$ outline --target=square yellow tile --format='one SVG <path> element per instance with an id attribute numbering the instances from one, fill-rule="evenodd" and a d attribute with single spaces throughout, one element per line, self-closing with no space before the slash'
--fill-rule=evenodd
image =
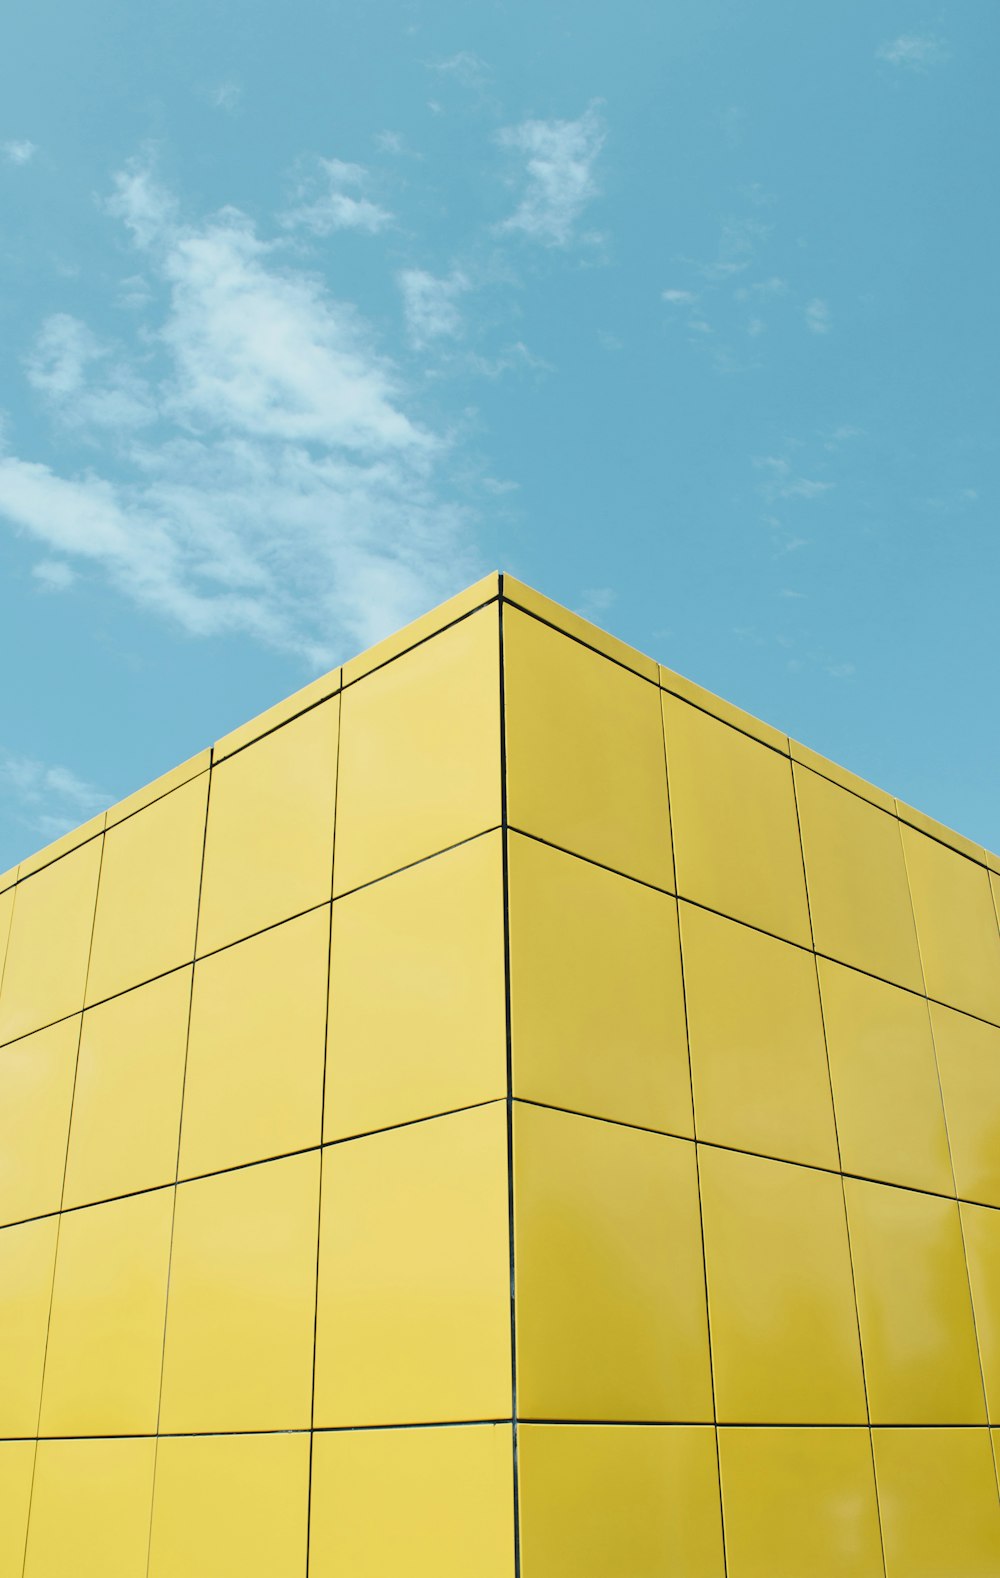
<path id="1" fill-rule="evenodd" d="M 1000 934 L 987 870 L 905 824 L 901 824 L 902 834 L 927 993 L 930 997 L 1000 1025 Z"/>
<path id="2" fill-rule="evenodd" d="M 158 1450 L 155 1493 L 148 1578 L 299 1578 L 306 1571 L 309 1461 L 309 1434 L 211 1436 L 160 1440 Z"/>
<path id="3" fill-rule="evenodd" d="M 990 1423 L 1000 1422 L 1000 1212 L 991 1208 L 962 1204 L 960 1210 L 974 1310 L 979 1351 L 984 1377 Z"/>
<path id="4" fill-rule="evenodd" d="M 290 1430 L 307 1428 L 310 1420 L 318 1217 L 319 1153 L 312 1153 L 218 1175 L 178 1186 L 169 1289 L 160 1429 L 166 1432 L 192 1431 Z"/>
<path id="5" fill-rule="evenodd" d="M 512 826 L 658 887 L 674 889 L 668 802 L 658 687 L 519 610 L 504 606 L 504 668 L 509 820 Z"/>
<path id="6" fill-rule="evenodd" d="M 1000 1207 L 1000 1029 L 932 1003 L 931 1018 L 958 1194 L 963 1198 Z"/>
<path id="7" fill-rule="evenodd" d="M 40 1441 L 34 1479 L 24 1578 L 52 1578 L 71 1574 L 73 1578 L 133 1578 L 144 1572 L 148 1547 L 155 1446 L 153 1439 Z"/>
<path id="8" fill-rule="evenodd" d="M 507 1095 L 502 860 L 501 835 L 494 832 L 347 895 L 333 904 L 329 1034 L 326 1083 L 325 1138 L 355 1135 Z"/>
<path id="9" fill-rule="evenodd" d="M 884 1578 L 872 1451 L 868 1429 L 774 1428 L 753 1429 L 723 1428 L 718 1435 L 729 1572 L 736 1578 Z"/>
<path id="10" fill-rule="evenodd" d="M 519 1414 L 526 1419 L 637 1421 L 709 1421 L 712 1417 L 704 1280 L 693 1142 L 518 1103 L 514 1119 L 515 1268 Z"/>
<path id="11" fill-rule="evenodd" d="M 87 988 L 87 1003 L 94 1003 L 161 974 L 193 959 L 208 789 L 208 773 L 202 774 L 106 832 Z"/>
<path id="12" fill-rule="evenodd" d="M 475 1425 L 438 1429 L 362 1430 L 319 1434 L 315 1436 L 309 1578 L 396 1578 L 510 1578 L 515 1569 L 513 1515 L 513 1451 L 510 1425 Z"/>
<path id="13" fill-rule="evenodd" d="M 37 1429 L 59 1219 L 50 1217 L 0 1230 L 0 1437 L 35 1436 Z"/>
<path id="14" fill-rule="evenodd" d="M 509 835 L 509 903 L 512 1034 L 514 1094 L 546 1104 L 689 1136 L 693 1135 L 690 1080 L 681 973 L 676 899 L 526 837 Z"/>
<path id="15" fill-rule="evenodd" d="M 983 1388 L 957 1202 L 848 1178 L 845 1187 L 871 1422 L 884 1425 L 974 1424 L 986 1422 Z"/>
<path id="16" fill-rule="evenodd" d="M 808 952 L 684 902 L 680 907 L 696 1122 L 699 1138 L 725 1146 L 834 1169 L 838 1167 L 837 1141 L 815 961 Z"/>
<path id="17" fill-rule="evenodd" d="M 325 1151 L 316 1362 L 315 1421 L 317 1426 L 493 1419 L 511 1415 L 510 1299 L 506 1118 L 505 1103 L 499 1103 L 338 1144 Z"/>
<path id="18" fill-rule="evenodd" d="M 701 1426 L 523 1425 L 519 1430 L 521 1573 L 526 1578 L 654 1578 L 674 1573 L 685 1578 L 725 1578 L 714 1428 Z"/>
<path id="19" fill-rule="evenodd" d="M 35 1454 L 35 1441 L 0 1441 L 0 1578 L 22 1578 L 23 1565 Z"/>
<path id="20" fill-rule="evenodd" d="M 872 1431 L 886 1564 L 886 1578 L 994 1578 L 1000 1570 L 1000 1509 L 989 1431 L 962 1429 L 880 1429 Z"/>
<path id="21" fill-rule="evenodd" d="M 817 951 L 918 992 L 923 988 L 919 955 L 898 821 L 891 815 L 806 768 L 796 765 L 794 772 L 813 928 Z"/>
<path id="22" fill-rule="evenodd" d="M 80 1021 L 76 1015 L 0 1049 L 0 1225 L 58 1210 L 63 1184 Z"/>
<path id="23" fill-rule="evenodd" d="M 0 1002 L 0 1044 L 82 1010 L 101 856 L 101 838 L 96 838 L 17 885 Z"/>
<path id="24" fill-rule="evenodd" d="M 790 759 L 670 695 L 663 696 L 663 708 L 672 811 L 678 894 L 712 909 L 804 946 L 812 944 Z"/>
<path id="25" fill-rule="evenodd" d="M 499 634 L 497 605 L 493 603 L 347 688 L 343 696 L 342 740 L 338 784 L 338 834 L 333 888 L 338 895 L 500 824 Z"/>
<path id="26" fill-rule="evenodd" d="M 843 1171 L 937 1193 L 954 1194 L 952 1169 L 928 1009 L 924 999 L 852 969 L 820 959 L 819 971 Z"/>
<path id="27" fill-rule="evenodd" d="M 334 697 L 232 756 L 212 770 L 197 950 L 202 955 L 320 904 L 330 898 L 336 781 L 339 696 Z"/>
<path id="28" fill-rule="evenodd" d="M 71 1123 L 64 1199 L 67 1207 L 102 1200 L 170 1182 L 176 1175 L 182 1091 L 191 989 L 190 966 L 119 996 L 84 1012 Z"/>
<path id="29" fill-rule="evenodd" d="M 198 961 L 195 969 L 181 1133 L 180 1174 L 190 1177 L 320 1144 L 329 940 L 329 910 L 325 906 Z"/>
<path id="30" fill-rule="evenodd" d="M 0 983 L 2 983 L 6 959 L 7 948 L 12 918 L 15 893 L 15 888 L 12 886 L 0 894 Z"/>
<path id="31" fill-rule="evenodd" d="M 868 1421 L 841 1179 L 823 1172 L 700 1146 L 699 1158 L 717 1411 L 720 1422 L 745 1423 L 863 1424 Z"/>
<path id="32" fill-rule="evenodd" d="M 168 1188 L 66 1213 L 61 1218 L 39 1430 L 45 1436 L 105 1436 L 155 1433 L 157 1421 L 174 1191 Z"/>

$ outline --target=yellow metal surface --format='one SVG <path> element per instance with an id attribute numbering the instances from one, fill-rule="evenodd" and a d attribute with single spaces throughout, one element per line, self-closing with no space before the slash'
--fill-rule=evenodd
<path id="1" fill-rule="evenodd" d="M 329 939 L 329 909 L 323 906 L 198 961 L 195 968 L 180 1145 L 180 1177 L 187 1178 L 316 1146 L 320 1138 L 326 1010 L 326 976 Z"/>
<path id="2" fill-rule="evenodd" d="M 315 1152 L 185 1183 L 178 1187 L 170 1274 L 160 1426 L 166 1432 L 293 1430 L 308 1427 L 310 1416 L 318 1209 L 319 1159 Z"/>
<path id="3" fill-rule="evenodd" d="M 863 1424 L 867 1417 L 841 1180 L 831 1174 L 700 1146 L 699 1157 L 718 1420 L 741 1423 Z"/>
<path id="4" fill-rule="evenodd" d="M 993 856 L 514 581 L 493 575 L 0 876 L 0 1578 L 927 1578 L 999 1578 L 1000 1559 L 1000 862 Z"/>
<path id="5" fill-rule="evenodd" d="M 895 818 L 804 767 L 795 766 L 794 773 L 815 945 L 820 953 L 915 991 L 922 990 L 921 968 L 899 828 Z"/>
<path id="6" fill-rule="evenodd" d="M 204 773 L 115 826 L 105 836 L 93 940 L 87 982 L 87 1003 L 95 1003 L 183 964 L 193 959 L 209 776 Z M 145 922 L 137 927 L 136 916 L 141 913 Z"/>
<path id="7" fill-rule="evenodd" d="M 353 1426 L 499 1418 L 510 1415 L 511 1387 L 506 1125 L 504 1103 L 495 1104 L 336 1145 L 325 1152 L 316 1363 L 315 1424 Z"/>
<path id="8" fill-rule="evenodd" d="M 955 1192 L 939 1079 L 927 1003 L 921 998 L 865 974 L 822 959 L 818 962 L 841 1157 L 845 1172 L 943 1194 Z"/>
<path id="9" fill-rule="evenodd" d="M 725 1578 L 715 1434 L 711 1427 L 687 1427 L 524 1425 L 518 1433 L 522 1578 L 610 1578 L 615 1573 L 632 1578 L 662 1578 L 675 1573 L 686 1578 Z"/>
<path id="10" fill-rule="evenodd" d="M 64 1205 L 74 1206 L 111 1198 L 171 1182 L 175 1178 L 191 990 L 191 967 L 183 968 L 85 1011 L 80 1041 L 67 1162 Z"/>
<path id="11" fill-rule="evenodd" d="M 872 1431 L 886 1565 L 886 1578 L 994 1578 L 1000 1570 L 1000 1508 L 989 1432 L 984 1429 L 880 1429 Z"/>
<path id="12" fill-rule="evenodd" d="M 116 1440 L 55 1440 L 39 1442 L 23 1578 L 137 1578 L 146 1568 L 155 1444 L 152 1439 L 120 1439 Z"/>
<path id="13" fill-rule="evenodd" d="M 333 1432 L 315 1436 L 310 1553 L 310 1578 L 385 1578 L 397 1574 L 420 1578 L 511 1578 L 514 1571 L 514 1508 L 511 1428 L 509 1424 L 434 1429 Z"/>
<path id="14" fill-rule="evenodd" d="M 696 1122 L 699 1139 L 755 1153 L 836 1169 L 839 1160 L 815 961 L 808 952 L 684 902 L 680 905 Z"/>
<path id="15" fill-rule="evenodd" d="M 955 1202 L 892 1187 L 849 1179 L 845 1186 L 870 1413 L 873 1424 L 979 1424 L 987 1421 L 958 1207 Z"/>
<path id="16" fill-rule="evenodd" d="M 694 1147 L 692 1142 L 518 1103 L 514 1115 L 515 1253 L 519 1413 L 528 1420 L 693 1421 L 711 1418 L 711 1393 Z"/>
<path id="17" fill-rule="evenodd" d="M 42 1436 L 112 1436 L 156 1433 L 173 1207 L 172 1189 L 162 1189 L 67 1213 L 61 1219 L 47 1348 L 39 1430 Z"/>
<path id="18" fill-rule="evenodd" d="M 692 1110 L 676 900 L 664 894 L 534 840 L 511 833 L 509 847 L 510 976 L 514 1092 L 517 1096 L 591 1115 L 693 1137 Z"/>
<path id="19" fill-rule="evenodd" d="M 329 1028 L 324 1129 L 327 1140 L 356 1135 L 505 1096 L 507 1087 L 506 1056 L 502 846 L 499 832 L 480 837 L 341 898 L 333 905 Z"/>
<path id="20" fill-rule="evenodd" d="M 338 830 L 333 890 L 338 895 L 500 824 L 499 640 L 497 604 L 492 604 L 348 687 L 343 694 L 342 735 L 337 792 Z"/>
<path id="21" fill-rule="evenodd" d="M 0 998 L 0 1044 L 82 1010 L 103 840 L 96 838 L 17 885 Z"/>
<path id="22" fill-rule="evenodd" d="M 729 1572 L 736 1578 L 884 1578 L 872 1451 L 868 1429 L 780 1428 L 729 1428 L 719 1431 L 719 1450 Z"/>
<path id="23" fill-rule="evenodd" d="M 222 762 L 212 773 L 198 931 L 198 951 L 202 955 L 329 900 L 333 841 L 339 697 L 335 697 Z"/>
<path id="24" fill-rule="evenodd" d="M 309 1464 L 309 1435 L 303 1434 L 236 1435 L 163 1439 L 158 1444 L 152 1528 L 149 1544 L 149 1578 L 300 1578 L 306 1567 Z M 145 1566 L 134 1570 L 145 1575 Z"/>
<path id="25" fill-rule="evenodd" d="M 809 920 L 790 759 L 667 693 L 663 708 L 679 896 L 804 946 L 810 946 Z"/>
<path id="26" fill-rule="evenodd" d="M 658 691 L 653 684 L 517 609 L 504 608 L 504 668 L 509 821 L 513 827 L 661 888 L 673 890 L 669 818 Z"/>

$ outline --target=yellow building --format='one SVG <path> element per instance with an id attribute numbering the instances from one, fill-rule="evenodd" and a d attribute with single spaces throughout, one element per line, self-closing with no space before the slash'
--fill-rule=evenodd
<path id="1" fill-rule="evenodd" d="M 398 1578 L 996 1578 L 1000 1571 L 1000 861 L 506 577 L 491 576 L 0 879 L 0 1578 Z"/>

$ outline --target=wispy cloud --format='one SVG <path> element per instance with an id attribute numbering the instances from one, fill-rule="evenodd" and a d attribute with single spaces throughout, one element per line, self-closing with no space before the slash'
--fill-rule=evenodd
<path id="1" fill-rule="evenodd" d="M 460 583 L 474 567 L 467 509 L 441 477 L 452 442 L 415 416 L 398 370 L 377 349 L 371 329 L 352 305 L 339 300 L 281 244 L 262 239 L 250 218 L 233 209 L 190 223 L 146 168 L 134 164 L 118 176 L 111 210 L 126 227 L 156 296 L 127 348 L 105 344 L 84 324 L 64 313 L 44 324 L 28 368 L 39 399 L 85 448 L 86 466 L 60 471 L 21 455 L 0 451 L 0 517 L 44 547 L 43 561 L 89 566 L 125 595 L 197 635 L 239 632 L 321 664 L 384 633 Z M 121 421 L 122 400 L 131 400 L 135 422 Z"/>
<path id="2" fill-rule="evenodd" d="M 786 458 L 778 456 L 765 456 L 753 458 L 753 466 L 762 474 L 759 490 L 766 502 L 771 503 L 777 500 L 800 499 L 813 499 L 831 491 L 834 486 L 833 482 L 796 475 L 790 463 Z"/>
<path id="3" fill-rule="evenodd" d="M 462 316 L 458 306 L 458 298 L 469 290 L 469 281 L 461 271 L 456 271 L 447 276 L 436 276 L 421 269 L 406 269 L 399 274 L 398 281 L 402 296 L 408 336 L 415 349 L 422 349 L 435 340 L 455 338 L 461 335 L 463 328 Z"/>
<path id="4" fill-rule="evenodd" d="M 516 210 L 496 227 L 500 233 L 517 233 L 548 247 L 565 247 L 577 238 L 577 225 L 586 207 L 600 193 L 594 168 L 607 137 L 599 105 L 595 102 L 576 120 L 550 120 L 530 119 L 503 129 L 496 136 L 502 149 L 522 159 L 522 196 Z"/>
<path id="5" fill-rule="evenodd" d="M 807 327 L 812 334 L 824 335 L 830 332 L 832 326 L 830 309 L 828 303 L 820 298 L 814 298 L 805 305 L 804 316 Z"/>
<path id="6" fill-rule="evenodd" d="M 933 67 L 944 63 L 950 56 L 950 49 L 944 40 L 932 34 L 902 34 L 893 39 L 884 42 L 876 49 L 876 57 L 894 66 L 918 73 L 924 73 Z"/>
<path id="7" fill-rule="evenodd" d="M 242 85 L 232 80 L 225 80 L 209 89 L 208 94 L 209 101 L 214 107 L 231 114 L 239 107 L 243 94 Z"/>
<path id="8" fill-rule="evenodd" d="M 15 820 L 48 840 L 54 839 L 94 815 L 106 805 L 110 797 L 100 788 L 83 780 L 66 767 L 46 764 L 36 759 L 0 748 L 0 790 Z"/>
<path id="9" fill-rule="evenodd" d="M 672 305 L 694 305 L 698 299 L 697 294 L 689 290 L 674 288 L 663 289 L 661 295 L 663 300 Z"/>
<path id="10" fill-rule="evenodd" d="M 465 87 L 478 88 L 484 84 L 488 76 L 488 68 L 485 62 L 472 51 L 461 50 L 441 60 L 427 63 L 429 69 L 443 76 L 452 78 Z"/>
<path id="11" fill-rule="evenodd" d="M 372 233 L 382 230 L 392 221 L 392 215 L 364 194 L 369 181 L 368 171 L 362 166 L 332 158 L 318 158 L 309 169 L 301 169 L 296 179 L 293 205 L 282 214 L 281 223 L 287 229 L 302 229 L 320 237 L 336 231 L 352 229 Z"/>
<path id="12" fill-rule="evenodd" d="M 6 162 L 16 166 L 22 166 L 28 164 L 34 157 L 38 150 L 36 145 L 30 141 L 25 139 L 11 140 L 0 143 L 0 153 Z"/>

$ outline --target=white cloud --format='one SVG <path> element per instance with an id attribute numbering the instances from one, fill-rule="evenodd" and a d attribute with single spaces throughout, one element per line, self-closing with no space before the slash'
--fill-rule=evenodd
<path id="1" fill-rule="evenodd" d="M 692 305 L 698 300 L 697 294 L 688 290 L 672 288 L 661 291 L 662 299 L 672 305 Z"/>
<path id="2" fill-rule="evenodd" d="M 763 473 L 763 477 L 758 490 L 768 504 L 780 499 L 811 499 L 819 497 L 833 489 L 834 483 L 799 476 L 794 473 L 788 460 L 779 456 L 766 456 L 753 458 L 753 467 Z"/>
<path id="3" fill-rule="evenodd" d="M 472 88 L 480 88 L 488 74 L 488 68 L 483 60 L 473 52 L 462 50 L 441 61 L 428 63 L 428 68 L 443 75 L 452 77 L 464 86 Z"/>
<path id="4" fill-rule="evenodd" d="M 398 274 L 398 282 L 402 295 L 408 336 L 414 348 L 421 349 L 436 339 L 459 337 L 463 331 L 462 317 L 456 302 L 470 287 L 467 279 L 459 270 L 444 278 L 419 269 L 407 269 Z"/>
<path id="5" fill-rule="evenodd" d="M 333 298 L 319 278 L 288 261 L 288 247 L 262 240 L 247 216 L 230 209 L 194 225 L 181 221 L 172 200 L 142 167 L 132 166 L 117 179 L 113 210 L 130 232 L 158 302 L 129 351 L 104 345 L 80 321 L 63 314 L 44 325 L 30 365 L 34 388 L 55 415 L 90 445 L 88 468 L 66 473 L 9 452 L 0 454 L 0 516 L 70 566 L 88 562 L 128 597 L 199 635 L 238 631 L 322 665 L 377 638 L 470 578 L 477 567 L 469 548 L 467 513 L 437 478 L 450 445 L 409 413 L 396 369 L 374 347 L 371 331 L 353 306 Z M 124 390 L 157 426 L 149 436 L 109 419 L 108 399 Z"/>
<path id="6" fill-rule="evenodd" d="M 46 764 L 36 759 L 0 748 L 0 789 L 16 820 L 49 840 L 55 839 L 91 817 L 106 806 L 110 797 L 101 789 L 83 780 L 66 767 Z"/>
<path id="7" fill-rule="evenodd" d="M 19 166 L 28 164 L 34 157 L 38 150 L 35 144 L 27 139 L 5 141 L 0 146 L 0 152 L 8 163 Z"/>
<path id="8" fill-rule="evenodd" d="M 807 303 L 804 311 L 804 315 L 807 326 L 811 333 L 821 335 L 829 333 L 831 328 L 831 315 L 828 303 L 820 298 L 814 298 Z"/>
<path id="9" fill-rule="evenodd" d="M 581 117 L 572 121 L 531 119 L 499 131 L 497 140 L 502 148 L 524 158 L 523 193 L 516 211 L 497 227 L 500 232 L 516 232 L 547 246 L 567 246 L 574 238 L 575 227 L 587 205 L 599 194 L 594 167 L 605 141 L 606 133 L 597 103 L 591 104 Z"/>
<path id="10" fill-rule="evenodd" d="M 281 216 L 282 225 L 288 229 L 302 228 L 316 235 L 326 235 L 338 230 L 353 229 L 375 234 L 392 222 L 392 215 L 363 194 L 369 173 L 361 166 L 336 159 L 319 158 L 313 169 L 300 175 L 296 189 L 296 204 Z"/>
<path id="11" fill-rule="evenodd" d="M 32 574 L 47 591 L 57 592 L 68 590 L 76 581 L 76 573 L 66 561 L 46 559 L 38 562 L 32 569 Z"/>
<path id="12" fill-rule="evenodd" d="M 210 89 L 208 95 L 210 103 L 216 108 L 231 113 L 239 106 L 243 92 L 241 85 L 231 80 L 226 80 Z"/>
<path id="13" fill-rule="evenodd" d="M 949 58 L 950 50 L 943 40 L 933 35 L 902 34 L 894 39 L 883 42 L 876 51 L 876 57 L 898 67 L 920 73 L 925 72 L 935 65 L 942 64 Z"/>

